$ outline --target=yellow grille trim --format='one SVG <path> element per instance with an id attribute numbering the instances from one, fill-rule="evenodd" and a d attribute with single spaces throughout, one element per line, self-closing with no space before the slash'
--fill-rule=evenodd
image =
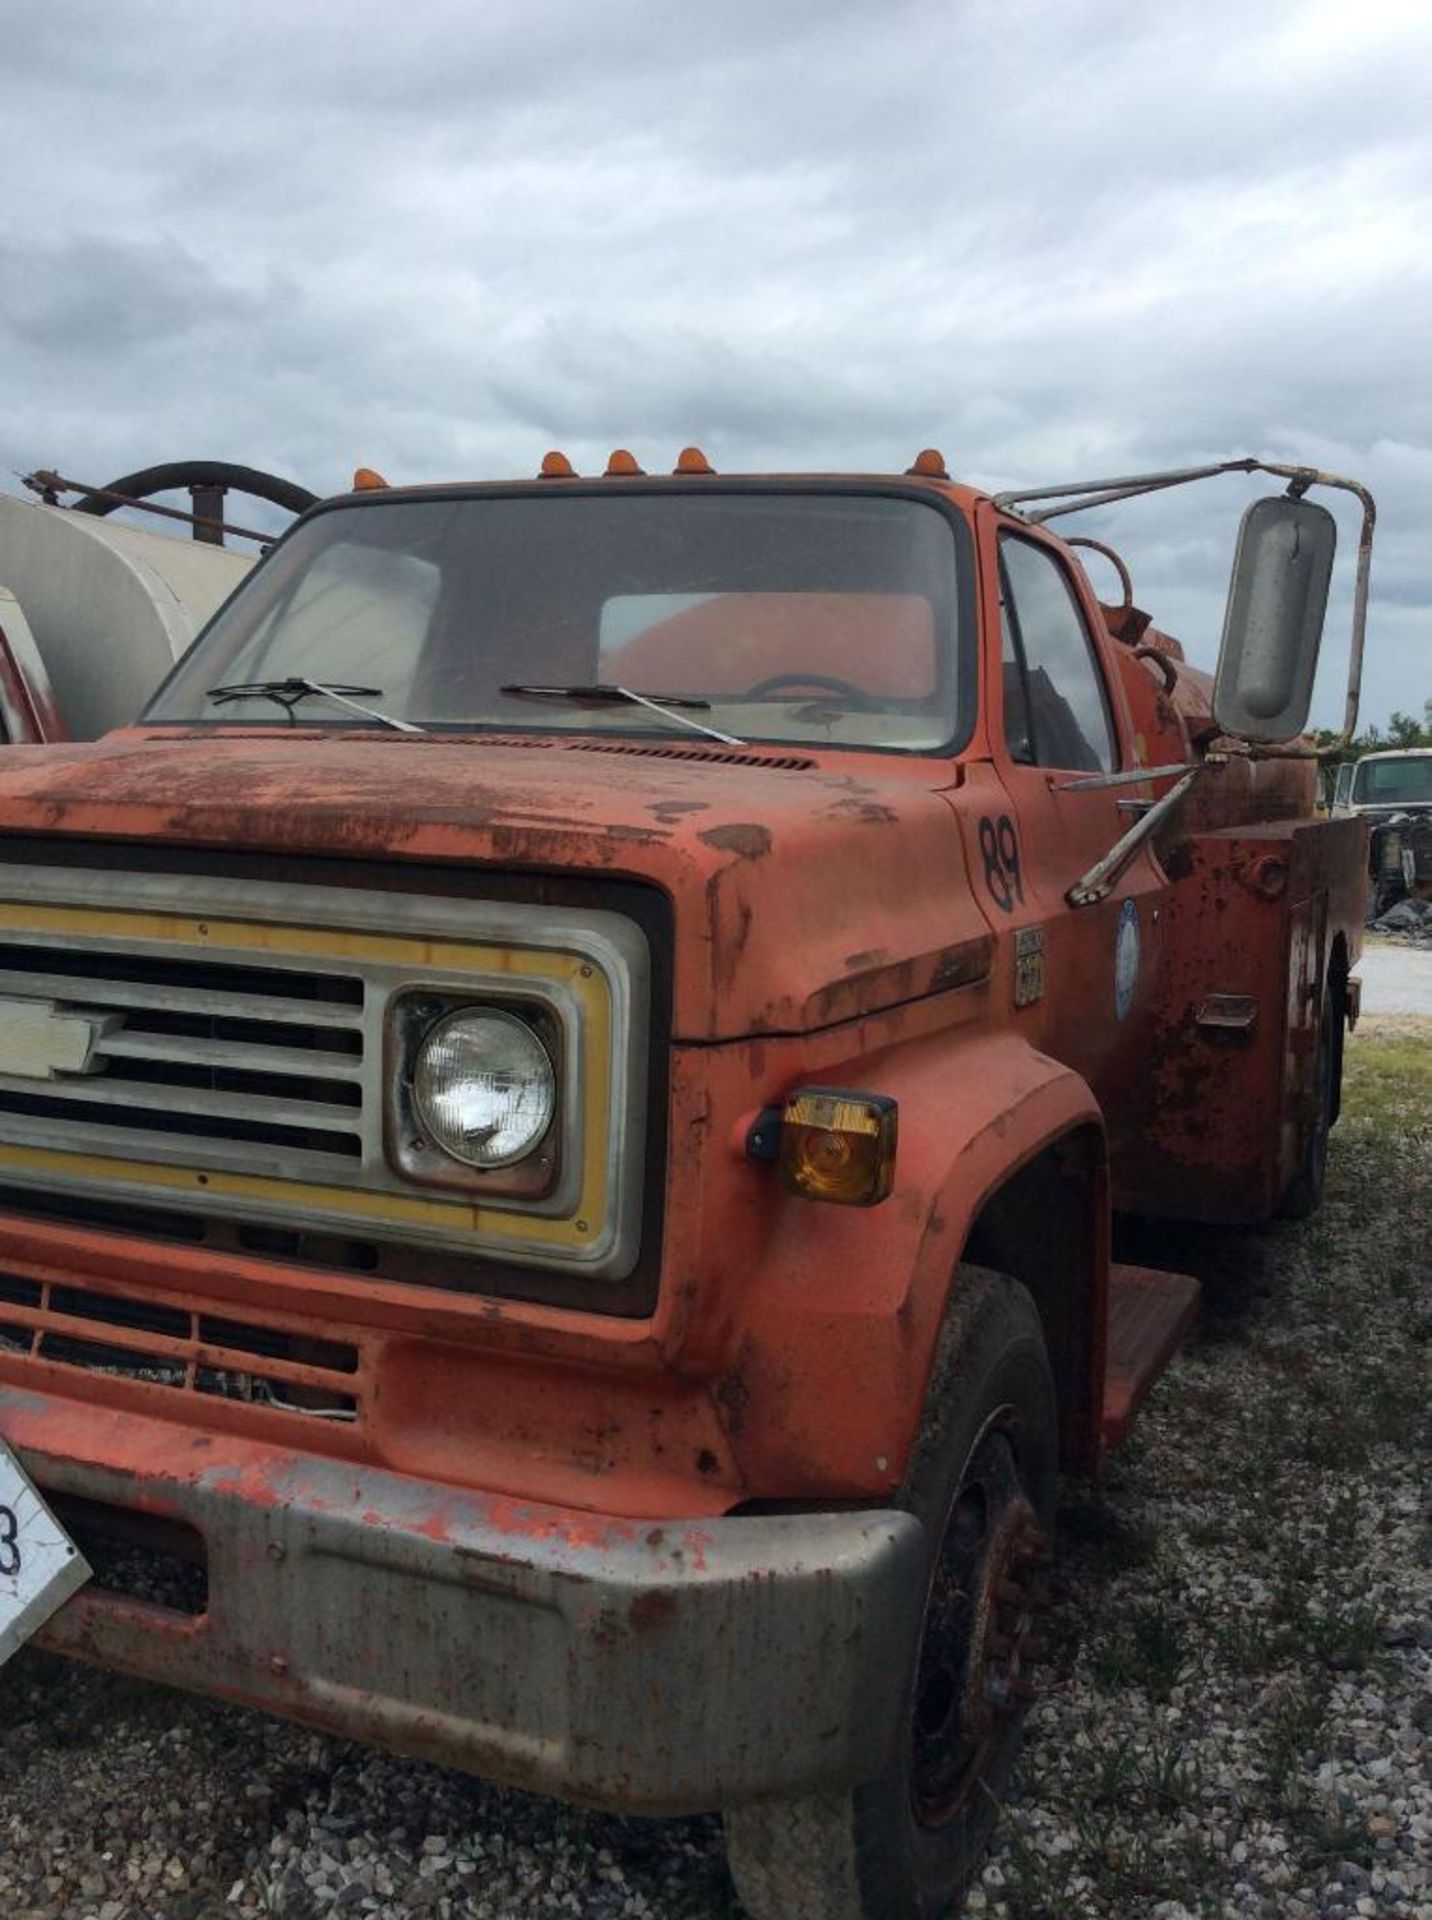
<path id="1" fill-rule="evenodd" d="M 242 950 L 414 967 L 417 985 L 423 970 L 493 972 L 563 984 L 583 1008 L 586 1041 L 582 1181 L 572 1214 L 556 1219 L 510 1208 L 309 1183 L 0 1143 L 0 1167 L 175 1191 L 313 1207 L 327 1216 L 322 1226 L 341 1231 L 343 1216 L 397 1226 L 417 1225 L 576 1250 L 596 1242 L 606 1218 L 609 1197 L 606 1176 L 607 1125 L 612 1065 L 612 1011 L 609 985 L 600 969 L 578 955 L 423 937 L 411 937 L 207 917 L 0 903 L 0 926 L 31 934 L 59 933 L 99 940 L 134 939 L 196 950 Z"/>

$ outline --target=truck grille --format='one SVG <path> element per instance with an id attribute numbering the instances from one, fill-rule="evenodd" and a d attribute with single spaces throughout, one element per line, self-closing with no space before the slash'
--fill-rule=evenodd
<path id="1" fill-rule="evenodd" d="M 8 865 L 0 858 L 0 1204 L 59 1196 L 76 1202 L 178 1209 L 282 1260 L 297 1243 L 319 1264 L 377 1272 L 372 1246 L 400 1249 L 434 1254 L 433 1285 L 458 1285 L 441 1261 L 489 1259 L 624 1278 L 636 1261 L 642 1217 L 649 963 L 646 935 L 625 912 L 249 878 Z M 425 1144 L 406 1089 L 420 1033 L 450 1007 L 494 1003 L 541 1023 L 559 1064 L 559 1100 L 550 1136 L 522 1185 L 521 1170 L 470 1180 L 403 1157 Z"/>
<path id="2" fill-rule="evenodd" d="M 47 947 L 0 938 L 0 993 L 44 1000 L 94 1021 L 93 1072 L 47 1081 L 0 1074 L 0 1135 L 54 1146 L 161 1155 L 180 1141 L 210 1143 L 210 1163 L 256 1172 L 340 1172 L 363 1153 L 364 984 L 361 977 L 277 966 Z"/>
<path id="3" fill-rule="evenodd" d="M 299 1335 L 276 1327 L 237 1321 L 184 1308 L 0 1272 L 0 1353 L 101 1373 L 146 1384 L 253 1403 L 310 1417 L 351 1421 L 358 1417 L 359 1351 L 353 1344 Z"/>

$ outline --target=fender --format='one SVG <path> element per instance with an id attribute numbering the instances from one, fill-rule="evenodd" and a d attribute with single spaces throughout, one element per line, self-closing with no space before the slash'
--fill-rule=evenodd
<path id="1" fill-rule="evenodd" d="M 1065 1433 L 1066 1452 L 1083 1457 L 1101 1397 L 1108 1248 L 1108 1207 L 1101 1110 L 1084 1079 L 1009 1033 L 967 1033 L 854 1062 L 844 1081 L 896 1097 L 900 1128 L 895 1191 L 873 1209 L 839 1208 L 784 1196 L 774 1234 L 749 1266 L 735 1314 L 746 1335 L 716 1391 L 746 1486 L 758 1498 L 885 1498 L 899 1490 L 913 1445 L 951 1292 L 977 1222 L 991 1197 L 1062 1140 L 1094 1139 L 1093 1222 L 1072 1236 L 1071 1257 L 1086 1269 L 1068 1276 L 1087 1336 L 1074 1360 L 1076 1421 Z M 1052 1207 L 1047 1225 L 1056 1253 L 1068 1220 Z"/>

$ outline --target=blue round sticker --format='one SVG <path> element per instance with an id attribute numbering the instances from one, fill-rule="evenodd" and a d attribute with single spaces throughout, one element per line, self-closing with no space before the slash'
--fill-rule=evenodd
<path id="1" fill-rule="evenodd" d="M 1117 928 L 1115 962 L 1115 1003 L 1117 1019 L 1124 1020 L 1131 1005 L 1139 971 L 1140 957 L 1140 930 L 1137 906 L 1133 899 L 1125 899 Z"/>

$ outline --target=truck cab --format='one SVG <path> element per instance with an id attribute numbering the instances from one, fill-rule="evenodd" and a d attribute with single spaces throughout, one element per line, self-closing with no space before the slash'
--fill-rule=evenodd
<path id="1" fill-rule="evenodd" d="M 196 1572 L 168 1607 L 96 1580 L 49 1617 L 42 1644 L 590 1804 L 646 1812 L 723 1809 L 742 1898 L 758 1920 L 820 1895 L 828 1920 L 947 1911 L 973 1873 L 1031 1689 L 1055 1470 L 1095 1471 L 1193 1315 L 1194 1283 L 1110 1260 L 1112 1209 L 1247 1223 L 1316 1204 L 1361 920 L 1364 827 L 1314 818 L 1312 760 L 1231 751 L 1210 684 L 1131 602 L 1100 604 L 1075 548 L 1014 502 L 953 482 L 932 452 L 898 476 L 719 477 L 689 448 L 671 476 L 644 476 L 626 453 L 588 480 L 555 455 L 522 484 L 360 489 L 307 512 L 219 612 L 130 727 L 0 765 L 0 1434 L 97 1566 L 112 1534 Z M 1259 629 L 1249 701 L 1273 714 L 1277 637 Z"/>
<path id="2" fill-rule="evenodd" d="M 1399 811 L 1432 810 L 1432 748 L 1385 749 L 1369 753 L 1339 769 L 1335 803 L 1337 811 L 1387 813 Z"/>
<path id="3" fill-rule="evenodd" d="M 1405 897 L 1432 898 L 1432 748 L 1382 749 L 1339 767 L 1334 798 L 1334 813 L 1366 819 L 1370 828 L 1369 867 L 1373 911 L 1380 915 Z"/>

